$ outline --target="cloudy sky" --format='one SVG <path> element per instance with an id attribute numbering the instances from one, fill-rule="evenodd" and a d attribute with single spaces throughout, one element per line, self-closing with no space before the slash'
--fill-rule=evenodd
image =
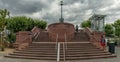
<path id="1" fill-rule="evenodd" d="M 120 19 L 120 0 L 63 0 L 64 2 L 64 7 L 63 11 L 65 22 L 71 22 L 69 23 L 79 24 L 83 21 L 86 20 L 95 13 L 98 14 L 102 14 L 107 15 L 106 19 L 106 23 L 113 23 L 115 20 Z M 51 23 L 58 22 L 58 21 L 60 17 L 60 7 L 59 2 L 62 0 L 0 0 L 0 9 L 8 9 L 10 11 L 11 15 L 11 16 L 15 16 L 24 15 L 29 17 L 41 19 L 45 20 L 49 23 Z"/>

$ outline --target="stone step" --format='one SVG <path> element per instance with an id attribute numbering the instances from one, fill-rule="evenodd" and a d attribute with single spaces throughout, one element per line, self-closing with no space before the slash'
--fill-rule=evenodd
<path id="1" fill-rule="evenodd" d="M 71 48 L 97 48 L 94 46 L 87 46 L 89 45 L 85 46 L 73 46 L 75 45 L 71 46 L 65 45 L 64 47 Z M 27 48 L 54 48 L 58 46 L 53 45 L 55 46 L 49 46 L 45 45 L 47 46 L 30 46 Z M 63 46 L 64 45 L 60 45 L 60 48 L 63 48 Z"/>
<path id="2" fill-rule="evenodd" d="M 26 56 L 39 57 L 56 57 L 58 55 L 53 55 L 49 54 L 45 55 L 46 54 L 38 54 L 40 55 L 36 54 L 23 54 L 13 53 L 8 55 L 22 56 Z M 94 54 L 73 54 L 69 55 L 71 54 L 68 55 L 68 54 L 64 56 L 67 57 L 78 57 L 91 56 L 97 56 L 106 55 L 110 55 L 110 53 L 100 53 L 96 54 L 92 53 Z M 63 57 L 64 55 L 60 55 L 60 57 Z"/>
<path id="3" fill-rule="evenodd" d="M 75 45 L 64 45 L 70 48 L 74 47 L 75 48 L 80 48 L 89 47 L 87 46 L 91 47 L 95 47 L 96 46 L 88 45 L 83 45 L 85 46 L 77 45 L 73 46 Z M 56 47 L 56 45 L 50 45 L 52 46 L 44 45 L 46 46 L 38 45 L 39 46 L 36 45 L 32 46 L 34 45 L 28 47 L 36 47 L 34 48 L 39 47 Z M 63 45 L 59 45 L 62 47 L 63 47 Z"/>
<path id="4" fill-rule="evenodd" d="M 70 47 L 72 48 L 68 47 L 64 47 L 68 50 L 89 50 L 96 49 L 100 50 L 97 48 L 93 47 L 87 48 L 89 47 L 79 48 L 81 47 L 77 48 L 72 47 L 74 48 Z M 50 48 L 45 47 L 41 48 L 43 47 L 38 48 L 40 47 L 36 48 L 27 48 L 26 50 L 30 49 L 31 51 L 31 49 L 34 50 L 53 50 L 57 48 L 54 47 L 48 47 Z M 63 47 L 60 47 L 60 49 L 63 49 Z"/>
<path id="5" fill-rule="evenodd" d="M 115 55 L 99 55 L 101 56 L 97 55 L 99 56 L 91 56 L 79 57 L 66 57 L 66 60 L 77 60 L 90 59 L 94 59 L 101 58 L 105 58 L 116 57 Z"/>
<path id="6" fill-rule="evenodd" d="M 31 59 L 44 60 L 56 60 L 56 57 L 37 57 L 25 56 L 16 56 L 12 55 L 8 55 L 4 57 L 11 58 L 16 58 L 27 59 Z"/>
<path id="7" fill-rule="evenodd" d="M 41 51 L 37 52 L 29 51 L 15 51 L 14 53 L 29 54 L 57 54 L 57 52 L 55 51 Z M 94 54 L 101 53 L 107 53 L 104 51 L 93 51 L 87 52 L 89 51 L 86 52 L 82 51 L 84 52 L 76 51 L 77 52 L 73 51 L 68 51 L 70 52 L 66 52 L 66 54 L 89 54 L 96 53 Z M 60 53 L 63 54 L 63 52 Z"/>
<path id="8" fill-rule="evenodd" d="M 103 58 L 116 57 L 115 55 L 102 55 L 100 56 L 91 56 L 79 57 L 66 57 L 65 60 L 79 60 L 88 59 L 92 59 Z M 4 57 L 14 58 L 18 58 L 27 59 L 31 59 L 44 60 L 56 60 L 56 57 L 37 57 L 25 56 L 18 56 L 8 55 Z M 65 58 L 60 58 L 60 60 L 63 60 Z"/>
<path id="9" fill-rule="evenodd" d="M 76 49 L 77 50 L 73 49 L 74 50 L 70 49 L 64 50 L 67 52 L 71 51 L 78 52 L 78 51 L 80 52 L 84 52 L 95 51 L 102 51 L 104 50 L 96 49 L 90 49 L 86 50 L 88 49 L 84 50 L 85 49 L 80 50 Z M 38 49 L 40 50 L 36 49 L 32 50 L 34 49 L 25 49 L 27 50 L 23 50 L 21 51 L 25 51 L 38 52 L 43 51 L 47 51 L 52 52 L 50 51 L 54 52 L 52 51 L 58 51 L 55 49 Z M 63 51 L 63 49 L 59 50 L 62 51 Z"/>
<path id="10" fill-rule="evenodd" d="M 61 44 L 66 43 L 64 44 L 73 45 L 71 44 L 76 45 L 74 44 L 79 45 L 90 45 L 92 44 L 88 41 L 80 42 L 72 42 L 66 41 L 68 42 L 58 42 Z M 47 42 L 32 42 L 31 45 L 38 44 L 36 45 L 41 45 L 39 44 L 43 45 L 47 44 L 48 45 L 56 45 L 56 42 L 49 42 L 45 41 Z"/>

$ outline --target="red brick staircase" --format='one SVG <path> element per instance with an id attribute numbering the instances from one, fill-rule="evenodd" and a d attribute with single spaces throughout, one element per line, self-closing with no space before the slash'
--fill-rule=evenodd
<path id="1" fill-rule="evenodd" d="M 34 41 L 37 42 L 52 42 L 49 38 L 48 32 L 46 31 L 42 31 L 38 36 L 38 38 Z"/>
<path id="2" fill-rule="evenodd" d="M 89 41 L 89 39 L 88 35 L 84 32 L 75 32 L 75 36 L 74 37 L 70 42 L 82 42 Z"/>
<path id="3" fill-rule="evenodd" d="M 88 42 L 89 38 L 87 37 L 86 33 L 82 32 L 78 33 L 75 33 L 75 38 L 73 38 L 73 40 L 65 42 L 67 43 L 61 42 L 60 43 L 60 60 L 76 60 L 89 59 L 104 58 L 114 57 L 116 56 L 109 53 L 98 48 L 97 48 Z M 48 37 L 48 33 L 46 32 L 41 32 L 43 33 L 39 35 L 37 40 L 35 41 L 37 42 L 32 42 L 28 48 L 23 50 L 19 50 L 18 52 L 18 50 L 5 56 L 6 57 L 13 58 L 17 58 L 32 59 L 47 60 L 57 60 L 57 47 L 56 42 L 49 42 L 51 41 Z"/>

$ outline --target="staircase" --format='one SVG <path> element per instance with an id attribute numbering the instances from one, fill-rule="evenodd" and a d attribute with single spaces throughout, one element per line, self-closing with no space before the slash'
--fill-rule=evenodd
<path id="1" fill-rule="evenodd" d="M 15 52 L 8 54 L 10 55 L 8 55 L 4 57 L 15 58 L 19 58 L 28 59 L 32 59 L 47 60 L 57 60 L 57 49 L 55 47 L 55 43 L 42 43 L 34 42 L 29 46 L 30 47 L 24 50 L 19 51 L 15 51 Z M 88 43 L 67 43 L 67 49 L 65 49 L 65 60 L 76 60 L 89 59 L 104 58 L 115 57 L 115 56 L 110 54 L 110 53 L 103 51 Z M 63 43 L 61 43 L 60 46 L 60 60 L 64 60 Z"/>
<path id="2" fill-rule="evenodd" d="M 48 44 L 50 43 L 39 43 L 35 42 L 33 43 L 29 46 L 30 47 L 24 50 L 19 51 L 15 51 L 15 52 L 9 54 L 8 56 L 4 56 L 6 57 L 15 58 L 19 58 L 30 59 L 34 59 L 47 60 L 56 60 L 56 53 L 55 44 L 50 44 L 52 43 Z"/>
<path id="3" fill-rule="evenodd" d="M 65 58 L 66 57 L 65 59 L 68 60 L 77 60 L 88 59 L 92 59 L 103 58 L 114 57 L 116 56 L 112 55 L 109 53 L 99 49 L 89 43 L 69 43 L 71 44 L 67 44 L 67 49 L 65 50 L 66 52 Z"/>
<path id="4" fill-rule="evenodd" d="M 78 33 L 75 33 L 75 38 L 74 36 L 73 40 L 65 42 L 67 43 L 61 42 L 60 43 L 60 53 L 59 58 L 60 56 L 60 61 L 67 60 L 75 60 L 90 59 L 105 58 L 115 57 L 115 55 L 113 55 L 108 52 L 102 50 L 98 48 L 97 48 L 88 42 L 89 40 L 88 35 L 87 37 L 86 33 L 82 32 Z M 50 42 L 50 40 L 48 36 L 48 33 L 46 32 L 42 32 L 38 37 L 38 39 L 34 42 L 32 42 L 28 48 L 23 50 L 18 51 L 18 50 L 5 56 L 6 57 L 11 58 L 15 58 L 30 59 L 46 60 L 57 60 L 57 51 L 58 51 L 56 46 L 56 42 Z"/>
<path id="5" fill-rule="evenodd" d="M 37 42 L 52 42 L 49 38 L 48 32 L 46 31 L 42 31 L 38 36 L 38 38 L 34 41 Z"/>
<path id="6" fill-rule="evenodd" d="M 84 32 L 75 32 L 75 36 L 74 37 L 70 42 L 82 42 L 89 41 L 89 39 L 88 35 Z"/>

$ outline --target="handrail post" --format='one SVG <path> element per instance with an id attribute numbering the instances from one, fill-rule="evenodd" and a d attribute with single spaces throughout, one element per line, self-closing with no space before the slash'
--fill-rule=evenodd
<path id="1" fill-rule="evenodd" d="M 57 55 L 57 62 L 61 61 L 60 60 L 60 43 L 58 43 Z"/>

